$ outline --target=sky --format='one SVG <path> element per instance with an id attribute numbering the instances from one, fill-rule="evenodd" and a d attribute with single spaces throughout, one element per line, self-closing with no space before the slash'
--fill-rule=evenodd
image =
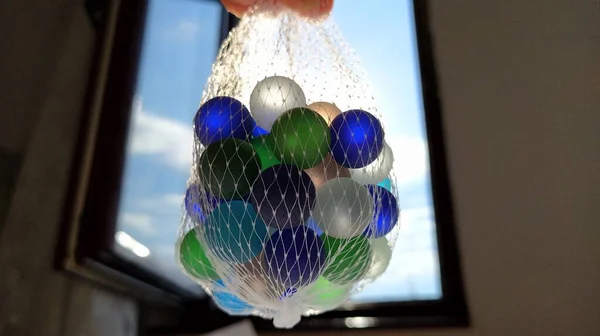
<path id="1" fill-rule="evenodd" d="M 126 250 L 118 249 L 126 257 L 154 269 L 189 290 L 200 294 L 199 288 L 182 274 L 175 262 L 175 247 L 183 197 L 192 162 L 193 129 L 192 122 L 219 46 L 221 8 L 217 2 L 198 0 L 151 0 L 148 15 L 131 123 L 118 224 L 118 228 L 149 249 L 149 255 L 142 258 Z M 409 0 L 379 0 L 363 1 L 337 0 L 334 7 L 333 17 L 346 39 L 361 60 L 372 86 L 386 132 L 386 140 L 393 149 L 395 160 L 394 169 L 398 182 L 398 194 L 401 210 L 400 230 L 389 269 L 380 278 L 352 298 L 358 302 L 373 302 L 435 299 L 441 296 L 433 211 L 431 205 L 431 191 L 418 67 L 411 5 Z"/>

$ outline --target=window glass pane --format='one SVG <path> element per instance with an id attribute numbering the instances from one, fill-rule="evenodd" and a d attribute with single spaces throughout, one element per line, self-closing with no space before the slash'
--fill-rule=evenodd
<path id="1" fill-rule="evenodd" d="M 187 0 L 150 0 L 148 12 L 128 145 L 115 248 L 120 254 L 197 293 L 201 293 L 200 288 L 180 271 L 175 260 L 175 246 L 180 216 L 180 207 L 191 168 L 193 136 L 192 119 L 199 103 L 201 94 L 219 46 L 221 13 L 221 6 L 217 1 Z"/>
<path id="2" fill-rule="evenodd" d="M 406 301 L 436 299 L 441 298 L 441 291 L 434 216 L 432 205 L 428 158 L 420 80 L 412 0 L 392 0 L 346 1 L 335 1 L 333 15 L 349 43 L 356 51 L 371 80 L 383 119 L 387 141 L 394 151 L 396 176 L 398 180 L 399 198 L 401 209 L 400 231 L 389 268 L 380 278 L 352 298 L 354 302 Z"/>
<path id="3" fill-rule="evenodd" d="M 197 293 L 202 291 L 180 271 L 175 261 L 175 243 L 180 215 L 180 205 L 183 198 L 192 158 L 192 119 L 217 52 L 219 41 L 221 7 L 217 1 L 197 0 L 151 0 L 148 14 L 129 140 L 115 248 L 122 255 Z M 357 52 L 370 77 L 383 116 L 387 140 L 394 150 L 401 208 L 401 228 L 390 266 L 381 278 L 352 298 L 356 302 L 376 302 L 436 299 L 441 297 L 441 289 L 429 174 L 429 168 L 413 17 L 411 0 L 383 0 L 359 1 L 337 0 L 333 14 L 349 43 Z"/>

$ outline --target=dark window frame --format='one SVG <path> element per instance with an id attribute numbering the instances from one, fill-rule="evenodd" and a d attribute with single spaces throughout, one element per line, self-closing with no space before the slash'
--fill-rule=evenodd
<path id="1" fill-rule="evenodd" d="M 148 303 L 177 307 L 180 313 L 175 324 L 152 330 L 156 335 L 165 332 L 205 332 L 241 320 L 222 313 L 212 305 L 209 298 L 198 299 L 182 288 L 144 268 L 122 258 L 112 251 L 126 154 L 125 150 L 144 30 L 148 0 L 113 0 L 106 7 L 105 19 L 98 29 L 102 31 L 87 104 L 89 112 L 83 120 L 66 206 L 63 231 L 58 245 L 57 266 L 79 275 L 93 279 L 112 288 L 132 294 Z M 444 143 L 441 106 L 437 86 L 432 39 L 429 27 L 427 5 L 426 1 L 414 0 L 413 4 L 420 69 L 426 132 L 428 142 L 433 203 L 435 214 L 441 284 L 443 297 L 438 300 L 365 304 L 358 305 L 351 310 L 339 310 L 303 319 L 295 329 L 300 330 L 331 329 L 347 329 L 345 318 L 359 316 L 373 318 L 373 328 L 430 327 L 469 326 L 469 317 L 462 281 L 459 252 Z M 237 19 L 223 11 L 221 38 L 237 23 Z M 258 318 L 251 318 L 257 330 L 274 330 L 271 321 Z M 201 324 L 197 316 L 203 316 Z"/>

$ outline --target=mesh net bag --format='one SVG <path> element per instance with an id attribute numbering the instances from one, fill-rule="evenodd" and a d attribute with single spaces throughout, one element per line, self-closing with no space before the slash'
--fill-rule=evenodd
<path id="1" fill-rule="evenodd" d="M 398 229 L 399 211 L 392 168 L 393 151 L 385 142 L 384 129 L 366 76 L 354 52 L 346 43 L 332 19 L 317 20 L 307 19 L 264 0 L 247 12 L 223 43 L 202 96 L 200 107 L 194 118 L 194 159 L 183 209 L 177 251 L 181 268 L 205 290 L 222 310 L 233 315 L 254 315 L 273 320 L 275 327 L 291 328 L 304 316 L 321 313 L 338 307 L 386 270 Z"/>

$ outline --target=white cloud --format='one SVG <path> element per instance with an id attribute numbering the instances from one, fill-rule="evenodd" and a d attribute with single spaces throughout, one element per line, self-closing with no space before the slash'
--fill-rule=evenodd
<path id="1" fill-rule="evenodd" d="M 186 275 L 177 263 L 177 260 L 175 242 L 158 245 L 150 246 L 151 254 L 151 258 L 146 259 L 149 266 L 159 270 L 161 273 L 169 275 L 169 279 L 176 282 L 179 285 L 199 295 L 203 294 L 201 287 L 196 282 Z"/>
<path id="2" fill-rule="evenodd" d="M 429 171 L 428 150 L 425 141 L 419 138 L 400 135 L 390 135 L 387 136 L 386 141 L 393 151 L 394 155 L 394 169 L 393 171 L 399 185 L 404 185 L 422 180 Z"/>
<path id="3" fill-rule="evenodd" d="M 392 254 L 392 259 L 389 267 L 382 277 L 383 278 L 394 278 L 404 276 L 427 275 L 436 276 L 439 267 L 438 262 L 438 255 L 436 250 L 428 248 L 409 251 L 399 249 L 395 249 Z"/>
<path id="4" fill-rule="evenodd" d="M 160 244 L 155 245 L 151 247 L 151 251 L 154 253 L 157 258 L 157 259 L 161 259 L 168 262 L 169 263 L 174 264 L 175 262 L 175 257 L 176 243 L 174 240 L 172 243 Z"/>
<path id="5" fill-rule="evenodd" d="M 439 275 L 439 264 L 437 252 L 432 250 L 408 251 L 394 250 L 391 262 L 386 272 L 372 283 L 365 286 L 363 290 L 354 296 L 355 300 L 360 301 L 383 300 L 412 299 L 427 297 L 432 298 L 438 297 L 441 293 L 441 287 Z"/>
<path id="6" fill-rule="evenodd" d="M 401 210 L 400 217 L 400 234 L 405 233 L 421 233 L 425 231 L 429 231 L 435 228 L 433 207 L 429 206 L 424 206 L 424 207 Z"/>
<path id="7" fill-rule="evenodd" d="M 152 218 L 149 214 L 141 213 L 125 212 L 125 213 L 120 214 L 118 221 L 119 222 L 119 226 L 123 228 L 123 231 L 128 232 L 128 230 L 136 230 L 146 235 L 151 236 L 156 234 L 157 232 L 156 228 L 153 223 Z"/>
<path id="8" fill-rule="evenodd" d="M 136 204 L 140 208 L 146 211 L 154 211 L 162 209 L 171 212 L 175 211 L 179 211 L 185 196 L 184 194 L 171 193 L 167 193 L 162 195 L 154 197 L 148 197 L 140 199 Z"/>
<path id="9" fill-rule="evenodd" d="M 183 19 L 173 26 L 166 28 L 164 32 L 164 36 L 168 39 L 183 42 L 187 42 L 191 41 L 195 39 L 200 29 L 200 25 L 196 22 L 188 19 Z"/>
<path id="10" fill-rule="evenodd" d="M 143 155 L 152 155 L 158 157 L 164 164 L 181 170 L 188 171 L 192 163 L 193 135 L 193 130 L 192 126 L 172 119 L 151 114 L 143 109 L 141 99 L 136 99 L 133 106 L 133 123 L 132 138 L 130 144 L 130 150 L 132 154 Z"/>
<path id="11" fill-rule="evenodd" d="M 427 251 L 431 250 L 435 252 L 437 248 L 435 220 L 433 214 L 433 209 L 429 207 L 409 209 L 400 211 L 400 226 L 396 236 L 394 253 L 399 254 L 418 251 Z"/>
<path id="12" fill-rule="evenodd" d="M 167 205 L 179 207 L 181 205 L 185 195 L 181 194 L 169 193 L 171 194 L 166 194 L 162 196 L 162 201 Z"/>
<path id="13" fill-rule="evenodd" d="M 168 193 L 162 195 L 143 197 L 135 201 L 134 205 L 134 209 L 150 217 L 154 223 L 160 223 L 155 230 L 155 234 L 160 236 L 162 240 L 167 241 L 172 235 L 172 241 L 175 241 L 176 235 L 180 224 L 182 207 L 184 196 L 184 194 Z"/>

